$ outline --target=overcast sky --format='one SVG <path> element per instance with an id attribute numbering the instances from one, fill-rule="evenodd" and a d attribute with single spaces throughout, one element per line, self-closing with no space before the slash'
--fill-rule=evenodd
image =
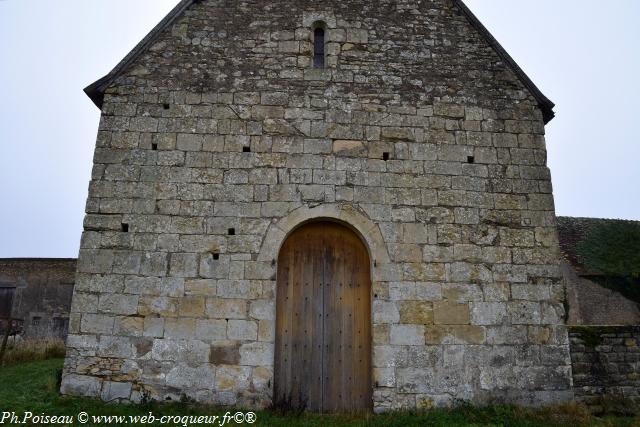
<path id="1" fill-rule="evenodd" d="M 0 0 L 0 257 L 77 257 L 99 115 L 99 111 L 81 90 L 114 67 L 178 1 L 171 0 Z M 605 3 L 593 0 L 467 0 L 468 5 L 545 94 L 556 103 L 557 116 L 547 127 L 547 142 L 558 215 L 640 219 L 640 148 L 637 129 L 640 95 L 640 24 L 640 2 L 635 0 L 615 0 Z"/>

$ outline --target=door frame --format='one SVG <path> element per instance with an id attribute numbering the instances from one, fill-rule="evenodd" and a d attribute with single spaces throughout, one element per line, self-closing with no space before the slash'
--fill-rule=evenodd
<path id="1" fill-rule="evenodd" d="M 275 383 L 276 379 L 275 374 L 275 359 L 277 350 L 275 344 L 277 338 L 278 294 L 279 290 L 277 272 L 280 253 L 284 244 L 292 234 L 301 228 L 310 224 L 324 222 L 331 222 L 343 226 L 356 235 L 363 245 L 367 253 L 369 261 L 369 304 L 370 308 L 369 315 L 370 337 L 369 348 L 370 366 L 369 379 L 370 377 L 371 396 L 370 409 L 373 410 L 374 406 L 374 396 L 375 386 L 373 361 L 374 339 L 373 307 L 374 301 L 374 269 L 377 263 L 373 257 L 371 249 L 367 241 L 358 229 L 345 221 L 331 217 L 317 217 L 305 220 L 292 227 L 286 234 L 279 243 L 276 257 L 272 262 L 275 269 L 275 293 L 274 297 L 275 303 L 274 332 L 274 359 L 272 365 L 274 369 L 273 380 L 272 403 L 275 397 Z"/>

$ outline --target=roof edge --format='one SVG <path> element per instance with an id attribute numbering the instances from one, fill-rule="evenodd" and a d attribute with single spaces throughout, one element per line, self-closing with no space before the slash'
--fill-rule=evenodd
<path id="1" fill-rule="evenodd" d="M 202 0 L 181 0 L 145 37 L 142 41 L 141 41 L 126 55 L 124 59 L 117 64 L 108 74 L 85 88 L 84 91 L 98 108 L 102 109 L 104 97 L 104 93 L 107 88 L 128 66 L 132 64 L 145 49 L 154 42 L 155 38 L 167 27 L 173 23 L 191 4 L 198 2 Z"/>
<path id="2" fill-rule="evenodd" d="M 20 263 L 27 262 L 31 263 L 40 262 L 66 262 L 70 263 L 73 262 L 77 262 L 77 258 L 44 258 L 36 257 L 32 258 L 26 257 L 18 257 L 14 258 L 0 258 L 0 263 Z"/>
<path id="3" fill-rule="evenodd" d="M 202 0 L 181 0 L 162 21 L 155 26 L 142 41 L 138 43 L 116 67 L 103 77 L 85 88 L 84 91 L 99 109 L 103 108 L 104 92 L 111 83 L 130 65 L 135 61 L 138 57 L 166 27 L 170 25 L 191 5 Z M 545 125 L 555 117 L 553 109 L 555 104 L 546 97 L 488 30 L 462 0 L 453 0 L 470 22 L 481 34 L 498 54 L 512 69 L 525 86 L 533 95 L 542 111 Z"/>
<path id="4" fill-rule="evenodd" d="M 569 221 L 573 223 L 580 222 L 589 222 L 596 223 L 594 222 L 605 223 L 629 223 L 633 224 L 640 225 L 640 220 L 633 219 L 615 218 L 608 218 L 586 217 L 578 217 L 558 215 L 557 214 L 556 219 L 563 221 Z"/>
<path id="5" fill-rule="evenodd" d="M 551 100 L 547 98 L 522 69 L 508 53 L 484 25 L 466 5 L 463 0 L 452 0 L 456 4 L 475 28 L 481 33 L 498 54 L 513 70 L 524 85 L 533 95 L 542 111 L 545 125 L 555 117 L 553 109 L 555 105 Z"/>

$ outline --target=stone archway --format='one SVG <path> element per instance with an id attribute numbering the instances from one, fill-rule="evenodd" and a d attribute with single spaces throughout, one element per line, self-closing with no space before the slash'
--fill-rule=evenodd
<path id="1" fill-rule="evenodd" d="M 270 226 L 263 241 L 257 261 L 264 262 L 275 262 L 286 237 L 297 228 L 309 222 L 325 219 L 334 220 L 341 222 L 356 232 L 364 243 L 368 251 L 372 265 L 372 278 L 374 282 L 380 280 L 379 276 L 390 262 L 386 244 L 378 226 L 362 212 L 351 204 L 324 204 L 314 207 L 303 206 L 293 211 Z"/>

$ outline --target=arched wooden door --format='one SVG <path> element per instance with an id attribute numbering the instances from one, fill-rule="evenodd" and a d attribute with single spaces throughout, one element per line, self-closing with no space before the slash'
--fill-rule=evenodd
<path id="1" fill-rule="evenodd" d="M 276 406 L 320 412 L 357 412 L 368 411 L 372 408 L 371 363 L 371 296 L 370 262 L 367 250 L 358 236 L 347 227 L 334 222 L 315 222 L 297 229 L 287 238 L 279 254 L 277 277 L 277 300 L 274 402 Z"/>

